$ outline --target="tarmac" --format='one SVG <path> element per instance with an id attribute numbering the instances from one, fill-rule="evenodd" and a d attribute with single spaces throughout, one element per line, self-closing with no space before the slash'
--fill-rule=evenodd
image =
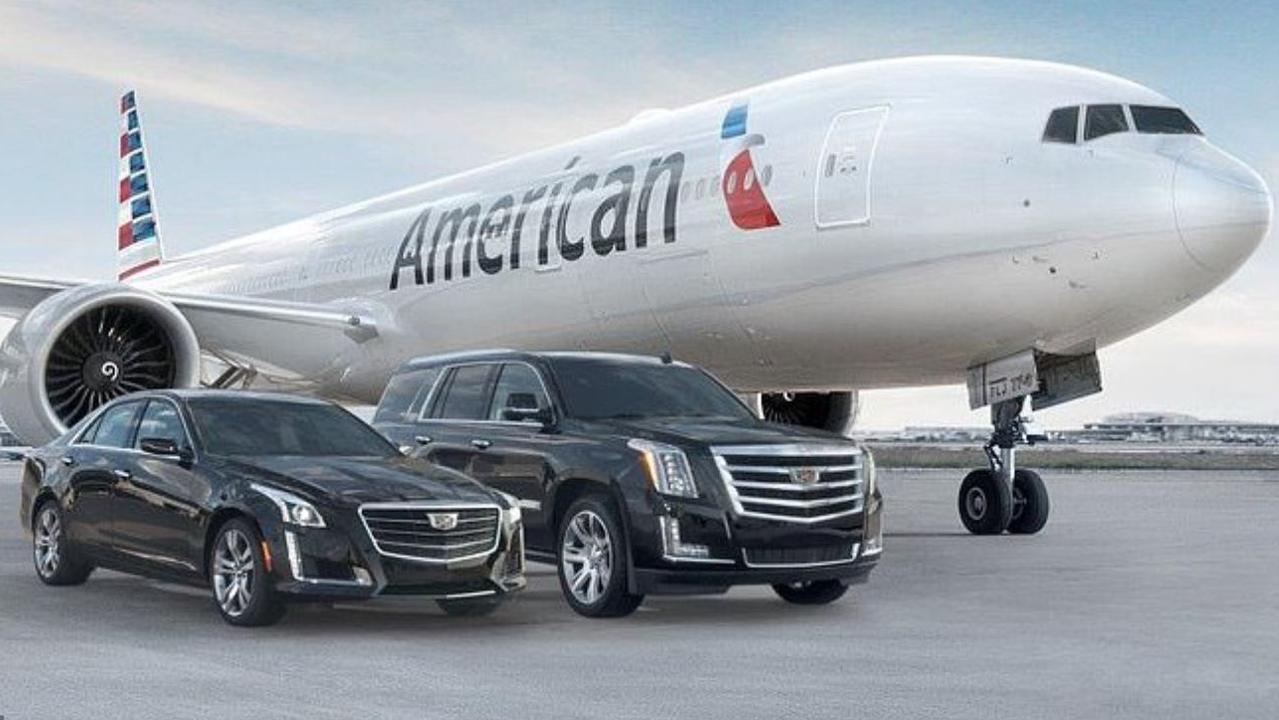
<path id="1" fill-rule="evenodd" d="M 636 615 L 618 620 L 581 619 L 564 604 L 551 567 L 532 565 L 529 590 L 488 618 L 448 618 L 431 603 L 407 599 L 295 608 L 280 626 L 244 631 L 223 624 L 206 593 L 99 570 L 83 587 L 51 588 L 37 582 L 17 514 L 18 464 L 0 462 L 0 716 L 5 720 L 60 718 L 579 718 L 1089 718 L 1275 718 L 1279 710 L 1279 472 L 1046 471 L 1053 513 L 1045 532 L 1033 537 L 976 537 L 965 534 L 956 516 L 955 495 L 962 471 L 889 469 L 882 476 L 889 532 L 883 561 L 868 582 L 834 605 L 816 608 L 789 607 L 765 587 L 740 587 L 721 597 L 650 598 Z"/>

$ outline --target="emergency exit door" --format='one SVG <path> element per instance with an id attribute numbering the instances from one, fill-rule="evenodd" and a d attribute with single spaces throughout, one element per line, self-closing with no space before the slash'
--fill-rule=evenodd
<path id="1" fill-rule="evenodd" d="M 817 227 L 822 228 L 867 223 L 871 216 L 871 175 L 876 147 L 888 113 L 888 107 L 874 107 L 841 113 L 832 121 L 823 146 L 817 170 L 815 188 L 815 219 Z"/>

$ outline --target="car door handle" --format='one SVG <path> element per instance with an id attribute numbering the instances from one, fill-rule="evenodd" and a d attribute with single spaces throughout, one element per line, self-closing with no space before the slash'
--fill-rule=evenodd
<path id="1" fill-rule="evenodd" d="M 132 473 L 127 470 L 123 470 L 117 469 L 113 470 L 113 474 L 117 479 L 122 480 L 130 480 L 132 477 Z"/>
<path id="2" fill-rule="evenodd" d="M 69 467 L 73 466 L 77 463 L 74 457 L 68 456 L 62 456 L 61 459 L 62 464 Z"/>
<path id="3" fill-rule="evenodd" d="M 488 449 L 492 444 L 490 440 L 476 438 L 471 440 L 471 445 L 476 448 L 482 450 Z"/>
<path id="4" fill-rule="evenodd" d="M 425 435 L 417 435 L 414 439 L 417 444 L 424 446 L 429 444 L 433 442 L 433 438 Z"/>

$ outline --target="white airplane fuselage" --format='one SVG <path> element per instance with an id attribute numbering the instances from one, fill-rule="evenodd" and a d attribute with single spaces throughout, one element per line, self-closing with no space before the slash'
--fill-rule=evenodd
<path id="1" fill-rule="evenodd" d="M 1121 132 L 1074 144 L 1043 141 L 1046 120 L 1056 107 L 1107 103 L 1170 106 L 1176 103 L 1140 85 L 1097 72 L 1048 63 L 980 58 L 916 58 L 849 65 L 790 78 L 676 110 L 650 112 L 613 130 L 302 220 L 172 260 L 134 280 L 138 286 L 154 290 L 251 296 L 358 308 L 377 319 L 378 337 L 360 345 L 301 328 L 291 337 L 238 338 L 241 358 L 304 378 L 323 393 L 374 401 L 394 366 L 413 356 L 487 347 L 663 352 L 706 366 L 739 391 L 870 388 L 963 382 L 967 367 L 1028 349 L 1068 354 L 1104 347 L 1169 317 L 1219 285 L 1248 257 L 1269 229 L 1272 201 L 1257 174 L 1198 135 Z"/>

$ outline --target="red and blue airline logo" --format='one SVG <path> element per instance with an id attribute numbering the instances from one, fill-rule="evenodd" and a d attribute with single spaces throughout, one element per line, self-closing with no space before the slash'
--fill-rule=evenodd
<path id="1" fill-rule="evenodd" d="M 724 143 L 721 153 L 722 165 L 721 187 L 731 219 L 736 226 L 744 230 L 750 230 L 779 226 L 780 222 L 765 195 L 759 172 L 755 169 L 751 153 L 751 148 L 765 143 L 762 134 L 747 134 L 748 102 L 731 106 L 724 119 L 720 136 Z"/>

